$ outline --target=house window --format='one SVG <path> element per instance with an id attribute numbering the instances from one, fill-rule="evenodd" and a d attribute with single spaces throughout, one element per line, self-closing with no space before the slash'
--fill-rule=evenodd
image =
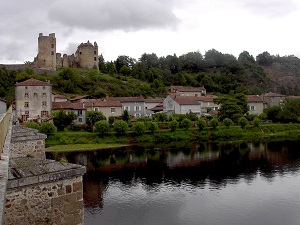
<path id="1" fill-rule="evenodd" d="M 43 93 L 42 96 L 44 98 L 46 98 L 47 94 L 46 96 L 46 93 Z"/>
<path id="2" fill-rule="evenodd" d="M 26 87 L 25 85 L 25 89 L 28 89 L 27 85 Z"/>
<path id="3" fill-rule="evenodd" d="M 116 109 L 115 108 L 111 108 L 111 113 L 115 113 L 116 111 Z"/>
<path id="4" fill-rule="evenodd" d="M 123 109 L 129 111 L 130 111 L 130 106 L 124 106 Z"/>
<path id="5" fill-rule="evenodd" d="M 100 108 L 96 107 L 95 106 L 94 111 L 98 112 L 100 110 L 98 109 Z"/>
<path id="6" fill-rule="evenodd" d="M 24 107 L 29 107 L 29 102 L 25 102 L 24 105 Z"/>
<path id="7" fill-rule="evenodd" d="M 134 106 L 134 111 L 141 111 L 141 106 Z"/>
<path id="8" fill-rule="evenodd" d="M 78 110 L 77 114 L 80 115 L 82 115 L 82 110 Z"/>
<path id="9" fill-rule="evenodd" d="M 47 87 L 43 86 L 43 90 L 44 89 Z"/>
<path id="10" fill-rule="evenodd" d="M 97 61 L 97 59 L 98 58 L 94 57 L 94 61 Z"/>
<path id="11" fill-rule="evenodd" d="M 141 117 L 141 114 L 140 113 L 136 113 L 135 112 L 134 117 L 137 118 Z"/>
<path id="12" fill-rule="evenodd" d="M 38 94 L 36 93 L 34 93 L 34 97 L 38 97 Z"/>
<path id="13" fill-rule="evenodd" d="M 26 92 L 24 97 L 27 98 L 29 97 L 28 92 L 27 94 Z"/>
<path id="14" fill-rule="evenodd" d="M 48 115 L 48 111 L 41 111 L 41 117 L 47 117 Z"/>
<path id="15" fill-rule="evenodd" d="M 80 116 L 78 119 L 78 122 L 83 122 L 83 120 Z"/>
<path id="16" fill-rule="evenodd" d="M 255 106 L 250 106 L 250 111 L 254 111 L 255 110 Z"/>
<path id="17" fill-rule="evenodd" d="M 42 104 L 42 106 L 47 106 L 47 102 L 45 101 L 43 101 Z"/>

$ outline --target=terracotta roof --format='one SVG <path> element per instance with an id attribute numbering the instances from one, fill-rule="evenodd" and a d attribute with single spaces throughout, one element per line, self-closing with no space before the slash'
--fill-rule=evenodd
<path id="1" fill-rule="evenodd" d="M 63 95 L 53 95 L 54 98 L 65 99 L 67 99 L 67 97 Z"/>
<path id="2" fill-rule="evenodd" d="M 144 99 L 146 103 L 162 103 L 163 101 L 163 99 L 161 98 L 146 98 L 148 99 Z"/>
<path id="3" fill-rule="evenodd" d="M 279 93 L 267 92 L 269 93 L 265 93 L 264 96 L 269 97 L 286 97 L 286 95 L 278 94 Z"/>
<path id="4" fill-rule="evenodd" d="M 93 106 L 96 107 L 122 107 L 122 105 L 120 101 L 110 101 L 94 100 L 96 101 L 86 102 L 84 103 L 86 108 L 93 107 Z"/>
<path id="5" fill-rule="evenodd" d="M 150 109 L 147 110 L 156 111 L 163 111 L 163 104 L 160 104 Z"/>
<path id="6" fill-rule="evenodd" d="M 247 101 L 253 103 L 257 102 L 256 103 L 260 102 L 263 103 L 264 102 L 261 98 L 260 96 L 256 95 L 247 95 L 246 98 L 247 96 Z"/>
<path id="7" fill-rule="evenodd" d="M 69 101 L 65 101 L 67 102 L 52 102 L 52 108 L 53 110 L 57 110 L 62 109 L 60 110 L 69 109 L 79 110 L 83 110 L 86 108 L 84 108 L 82 103 L 73 103 Z"/>
<path id="8" fill-rule="evenodd" d="M 84 99 L 92 99 L 90 98 L 94 99 L 96 99 L 88 95 L 83 95 L 85 96 L 78 96 L 74 98 L 70 99 L 70 101 L 74 101 Z"/>
<path id="9" fill-rule="evenodd" d="M 176 102 L 180 105 L 202 105 L 197 101 L 197 97 L 193 96 L 176 96 L 173 98 L 175 102 Z"/>
<path id="10" fill-rule="evenodd" d="M 107 100 L 109 101 L 113 101 L 128 102 L 145 102 L 145 101 L 144 97 L 140 96 L 138 97 L 108 97 Z"/>
<path id="11" fill-rule="evenodd" d="M 32 78 L 30 79 L 29 79 L 25 81 L 18 83 L 18 82 L 14 85 L 17 86 L 53 86 L 48 82 L 46 82 L 38 80 Z"/>

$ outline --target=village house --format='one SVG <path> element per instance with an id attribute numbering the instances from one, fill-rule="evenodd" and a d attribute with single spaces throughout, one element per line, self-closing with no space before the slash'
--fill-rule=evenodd
<path id="1" fill-rule="evenodd" d="M 214 102 L 214 99 L 217 97 L 212 95 L 206 95 L 208 96 L 204 96 L 196 97 L 196 99 L 201 105 L 201 109 L 204 114 L 208 113 L 213 110 L 215 111 L 219 110 L 220 106 L 220 105 Z"/>
<path id="2" fill-rule="evenodd" d="M 145 99 L 145 116 L 147 116 L 151 117 L 152 115 L 153 114 L 159 111 L 162 111 L 163 109 L 163 99 L 161 98 L 149 98 Z"/>
<path id="3" fill-rule="evenodd" d="M 285 95 L 280 94 L 271 92 L 267 92 L 269 93 L 266 93 L 262 95 L 261 96 L 262 100 L 266 102 L 267 106 L 267 107 L 278 106 L 282 104 L 283 104 L 283 103 L 287 96 Z"/>
<path id="4" fill-rule="evenodd" d="M 194 113 L 196 116 L 200 117 L 201 115 L 201 104 L 197 101 L 197 97 L 191 96 L 181 96 L 173 95 L 169 95 L 164 99 L 163 104 L 163 111 L 167 113 L 167 115 L 180 114 Z"/>
<path id="5" fill-rule="evenodd" d="M 118 117 L 122 115 L 122 106 L 123 106 L 120 101 L 116 101 L 98 100 L 92 100 L 94 101 L 89 101 L 84 103 L 87 112 L 90 111 L 102 112 L 104 116 L 108 119 L 111 116 Z"/>
<path id="6" fill-rule="evenodd" d="M 262 113 L 263 113 L 264 108 L 268 107 L 267 106 L 267 103 L 263 100 L 262 100 L 260 96 L 256 95 L 247 95 L 247 100 L 249 107 L 249 111 L 248 111 L 250 115 L 258 115 Z"/>
<path id="7" fill-rule="evenodd" d="M 171 92 L 175 93 L 175 95 L 184 96 L 202 96 L 206 95 L 206 89 L 203 87 L 191 87 L 175 86 L 171 86 Z"/>
<path id="8" fill-rule="evenodd" d="M 89 95 L 85 95 L 83 96 L 78 96 L 71 99 L 70 100 L 71 102 L 76 103 L 82 103 L 96 100 L 97 99 Z"/>
<path id="9" fill-rule="evenodd" d="M 48 82 L 41 81 L 32 78 L 28 80 L 15 84 L 15 118 L 18 118 L 20 122 L 24 123 L 28 121 L 28 120 L 47 121 L 52 119 L 51 113 L 52 107 L 52 85 Z"/>
<path id="10" fill-rule="evenodd" d="M 1 98 L 0 99 L 0 114 L 5 113 L 7 110 L 7 105 L 5 100 Z"/>
<path id="11" fill-rule="evenodd" d="M 66 112 L 67 113 L 72 112 L 78 117 L 74 120 L 74 124 L 85 124 L 86 122 L 86 110 L 83 103 L 73 103 L 69 101 L 64 101 L 66 102 L 52 102 L 52 110 L 62 110 Z"/>
<path id="12" fill-rule="evenodd" d="M 64 102 L 68 101 L 68 98 L 66 96 L 62 95 L 60 95 L 52 93 L 52 102 Z"/>
<path id="13" fill-rule="evenodd" d="M 122 104 L 123 110 L 127 110 L 130 116 L 132 116 L 136 118 L 147 115 L 146 114 L 145 109 L 145 100 L 143 96 L 139 96 L 141 97 L 107 97 L 106 100 L 109 101 L 118 101 Z"/>

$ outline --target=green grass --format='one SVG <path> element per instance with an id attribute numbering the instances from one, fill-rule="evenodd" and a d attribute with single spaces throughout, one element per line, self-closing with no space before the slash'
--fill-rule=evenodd
<path id="1" fill-rule="evenodd" d="M 53 152 L 51 151 L 59 152 L 78 151 L 87 151 L 103 149 L 114 148 L 125 146 L 127 146 L 124 144 L 70 144 L 66 145 L 58 145 L 46 148 L 46 152 Z"/>

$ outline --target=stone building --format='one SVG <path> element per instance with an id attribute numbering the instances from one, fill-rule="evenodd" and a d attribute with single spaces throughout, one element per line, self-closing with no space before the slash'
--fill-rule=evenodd
<path id="1" fill-rule="evenodd" d="M 31 78 L 31 79 L 15 84 L 15 118 L 18 119 L 22 123 L 26 122 L 29 120 L 45 121 L 51 119 L 52 101 L 52 85 L 48 82 L 41 81 Z"/>
<path id="2" fill-rule="evenodd" d="M 94 42 L 94 45 L 92 44 L 88 41 L 87 43 L 81 43 L 78 47 L 75 55 L 78 61 L 78 65 L 80 68 L 97 69 L 98 69 L 98 46 L 96 42 Z"/>
<path id="3" fill-rule="evenodd" d="M 38 39 L 38 53 L 36 58 L 35 59 L 35 64 L 37 68 L 48 70 L 56 70 L 56 41 L 55 34 L 53 33 L 49 34 L 49 36 L 44 36 L 43 33 L 40 33 Z"/>

